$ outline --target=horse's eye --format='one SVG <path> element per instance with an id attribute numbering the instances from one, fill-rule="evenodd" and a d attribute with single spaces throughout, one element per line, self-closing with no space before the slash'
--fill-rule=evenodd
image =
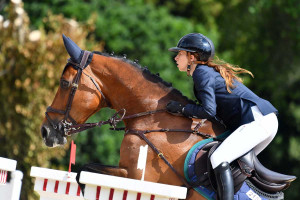
<path id="1" fill-rule="evenodd" d="M 70 85 L 70 82 L 66 80 L 62 79 L 61 78 L 60 84 L 61 88 L 66 89 L 68 89 Z"/>

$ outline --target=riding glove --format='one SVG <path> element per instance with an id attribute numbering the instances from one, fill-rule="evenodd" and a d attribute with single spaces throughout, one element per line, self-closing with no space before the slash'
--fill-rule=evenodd
<path id="1" fill-rule="evenodd" d="M 172 114 L 179 115 L 183 115 L 184 106 L 180 103 L 176 101 L 173 101 L 173 100 L 169 102 L 166 107 L 167 111 L 171 113 Z"/>

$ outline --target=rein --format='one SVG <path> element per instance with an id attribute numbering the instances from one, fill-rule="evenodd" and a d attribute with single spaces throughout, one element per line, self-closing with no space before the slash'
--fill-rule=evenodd
<path id="1" fill-rule="evenodd" d="M 196 126 L 194 130 L 180 129 L 170 129 L 166 128 L 150 130 L 140 130 L 128 129 L 124 127 L 120 128 L 116 128 L 117 124 L 118 123 L 126 119 L 129 119 L 136 118 L 157 113 L 161 112 L 165 112 L 168 110 L 164 109 L 156 110 L 145 112 L 143 112 L 131 115 L 125 116 L 126 112 L 126 110 L 125 109 L 121 109 L 112 116 L 112 117 L 105 121 L 101 121 L 94 123 L 88 123 L 71 125 L 65 129 L 67 131 L 64 136 L 70 136 L 74 134 L 97 126 L 100 127 L 103 125 L 108 124 L 114 128 L 109 128 L 112 130 L 120 131 L 125 130 L 125 135 L 130 133 L 138 135 L 143 134 L 145 134 L 153 132 L 184 132 L 189 133 L 196 134 L 205 138 L 211 138 L 214 136 L 199 131 L 199 129 L 203 124 L 205 122 L 199 122 Z M 121 113 L 122 113 L 121 117 L 116 116 Z"/>
<path id="2" fill-rule="evenodd" d="M 129 119 L 136 118 L 157 113 L 162 112 L 166 112 L 166 109 L 155 110 L 146 112 L 143 112 L 127 116 L 125 116 L 126 112 L 126 110 L 125 109 L 121 109 L 112 116 L 112 117 L 105 121 L 100 121 L 96 123 L 90 123 L 71 125 L 67 130 L 66 136 L 70 136 L 73 134 L 92 128 L 97 126 L 100 127 L 103 125 L 108 124 L 114 128 L 110 128 L 111 130 L 122 131 L 120 130 L 125 130 L 125 135 L 129 134 L 133 134 L 138 136 L 148 144 L 158 156 L 160 158 L 167 164 L 176 175 L 184 184 L 190 190 L 193 186 L 190 185 L 183 176 L 179 174 L 179 173 L 172 165 L 157 148 L 145 135 L 145 134 L 153 132 L 184 132 L 189 133 L 196 134 L 205 138 L 212 138 L 214 137 L 208 134 L 204 133 L 203 133 L 198 130 L 204 123 L 204 121 L 198 123 L 195 128 L 194 130 L 176 129 L 163 129 L 145 130 L 141 130 L 127 129 L 124 127 L 120 128 L 116 128 L 117 123 L 118 123 L 125 119 Z M 116 116 L 121 113 L 121 117 Z"/>
<path id="3" fill-rule="evenodd" d="M 123 120 L 127 119 L 136 118 L 144 116 L 149 115 L 160 112 L 164 112 L 167 110 L 165 109 L 155 110 L 153 111 L 143 112 L 127 116 L 125 116 L 126 112 L 126 110 L 125 109 L 121 109 L 112 116 L 112 117 L 105 121 L 101 121 L 94 123 L 88 123 L 71 125 L 65 128 L 65 136 L 69 136 L 73 134 L 98 126 L 99 127 L 106 124 L 110 124 L 113 128 L 110 129 L 114 130 L 118 130 L 116 131 L 125 130 L 125 128 L 116 128 L 117 124 Z M 119 114 L 122 114 L 121 117 L 116 116 Z"/>

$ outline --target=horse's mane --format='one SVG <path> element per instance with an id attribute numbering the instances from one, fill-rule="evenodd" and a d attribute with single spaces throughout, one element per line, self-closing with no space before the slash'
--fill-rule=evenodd
<path id="1" fill-rule="evenodd" d="M 93 53 L 108 57 L 111 57 L 122 60 L 122 61 L 127 63 L 133 66 L 141 71 L 142 74 L 149 80 L 153 82 L 160 83 L 166 87 L 166 88 L 170 89 L 172 94 L 177 95 L 183 97 L 186 101 L 193 102 L 192 100 L 182 94 L 182 92 L 177 89 L 173 87 L 172 88 L 172 83 L 167 82 L 160 77 L 159 74 L 153 74 L 147 67 L 143 67 L 136 61 L 134 61 L 127 59 L 125 55 L 123 57 L 112 54 L 105 53 L 97 51 L 93 51 Z"/>

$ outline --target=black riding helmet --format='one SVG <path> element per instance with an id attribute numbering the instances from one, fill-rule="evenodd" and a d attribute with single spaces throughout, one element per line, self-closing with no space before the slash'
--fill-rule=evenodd
<path id="1" fill-rule="evenodd" d="M 182 50 L 185 51 L 192 52 L 196 52 L 200 54 L 200 61 L 208 61 L 208 60 L 213 58 L 215 52 L 213 42 L 208 38 L 202 34 L 198 33 L 191 33 L 182 37 L 179 41 L 176 47 L 173 47 L 168 50 L 170 51 L 177 52 Z"/>

